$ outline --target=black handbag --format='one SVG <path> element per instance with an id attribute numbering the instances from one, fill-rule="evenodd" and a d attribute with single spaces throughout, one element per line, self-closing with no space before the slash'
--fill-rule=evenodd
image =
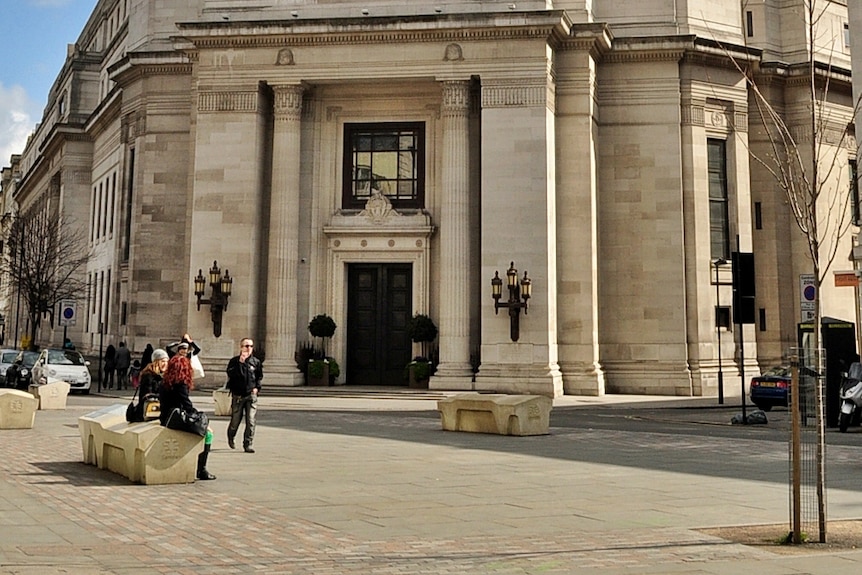
<path id="1" fill-rule="evenodd" d="M 137 408 L 135 404 L 135 399 L 139 390 L 136 389 L 133 395 L 133 397 L 130 403 L 127 407 L 126 414 L 126 421 L 130 423 L 135 422 L 140 422 L 145 420 L 141 416 L 141 412 Z"/>
<path id="2" fill-rule="evenodd" d="M 206 436 L 208 425 L 208 418 L 205 413 L 198 411 L 187 411 L 177 406 L 169 415 L 165 425 L 167 428 L 196 434 L 202 437 Z"/>

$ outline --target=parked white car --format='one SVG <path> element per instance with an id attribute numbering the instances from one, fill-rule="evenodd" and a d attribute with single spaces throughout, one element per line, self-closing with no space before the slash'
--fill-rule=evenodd
<path id="1" fill-rule="evenodd" d="M 6 376 L 6 371 L 14 362 L 18 354 L 18 350 L 12 349 L 0 349 L 0 387 L 7 387 Z"/>
<path id="2" fill-rule="evenodd" d="M 41 351 L 32 370 L 32 381 L 41 384 L 47 383 L 49 378 L 62 380 L 70 384 L 70 391 L 79 391 L 88 395 L 91 384 L 91 378 L 89 370 L 90 362 L 85 360 L 80 352 L 73 350 L 48 348 Z"/>

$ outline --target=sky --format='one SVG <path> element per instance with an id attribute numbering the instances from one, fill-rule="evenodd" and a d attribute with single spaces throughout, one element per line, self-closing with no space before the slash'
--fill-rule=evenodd
<path id="1" fill-rule="evenodd" d="M 41 119 L 50 89 L 65 61 L 68 44 L 75 43 L 98 0 L 0 0 L 0 167 L 10 166 L 10 155 L 21 153 L 28 137 Z"/>

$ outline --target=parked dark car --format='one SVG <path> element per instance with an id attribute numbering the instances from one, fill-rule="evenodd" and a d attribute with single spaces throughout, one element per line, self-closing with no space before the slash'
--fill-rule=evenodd
<path id="1" fill-rule="evenodd" d="M 769 411 L 775 406 L 788 407 L 791 382 L 791 368 L 787 366 L 778 366 L 769 369 L 751 380 L 750 387 L 750 399 L 760 410 Z"/>
<path id="2" fill-rule="evenodd" d="M 14 387 L 21 390 L 28 390 L 31 379 L 32 369 L 39 356 L 39 352 L 29 351 L 20 351 L 12 364 L 6 371 L 6 381 L 8 387 Z"/>

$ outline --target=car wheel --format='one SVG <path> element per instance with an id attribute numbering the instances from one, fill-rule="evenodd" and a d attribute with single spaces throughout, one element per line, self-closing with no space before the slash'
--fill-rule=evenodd
<path id="1" fill-rule="evenodd" d="M 841 412 L 839 419 L 839 431 L 843 433 L 846 432 L 850 424 L 851 414 Z"/>
<path id="2" fill-rule="evenodd" d="M 772 408 L 773 406 L 770 404 L 765 403 L 761 402 L 755 402 L 756 407 L 761 410 L 765 412 L 769 412 Z"/>

